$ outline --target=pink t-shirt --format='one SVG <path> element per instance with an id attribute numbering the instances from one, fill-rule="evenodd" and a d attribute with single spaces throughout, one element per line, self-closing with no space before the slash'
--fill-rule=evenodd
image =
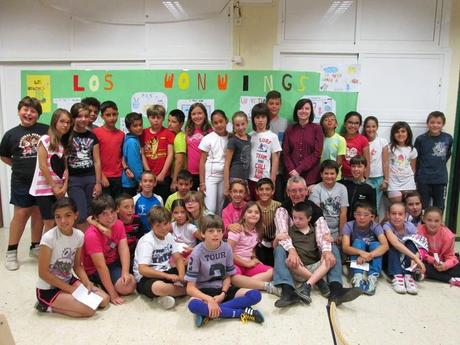
<path id="1" fill-rule="evenodd" d="M 84 236 L 83 264 L 87 274 L 90 275 L 97 271 L 90 256 L 99 253 L 103 253 L 107 265 L 115 262 L 119 260 L 118 245 L 121 240 L 126 239 L 125 227 L 121 221 L 117 220 L 111 229 L 112 233 L 110 238 L 102 234 L 97 228 L 92 225 L 87 229 Z"/>
<path id="2" fill-rule="evenodd" d="M 93 129 L 93 132 L 96 136 L 99 142 L 100 157 L 101 163 L 101 167 L 102 171 L 106 177 L 120 177 L 122 173 L 122 146 L 124 138 L 124 134 L 121 130 L 117 129 L 112 131 L 103 126 Z"/>
<path id="3" fill-rule="evenodd" d="M 240 208 L 234 208 L 236 207 L 232 204 L 234 203 L 229 203 L 222 211 L 222 218 L 224 225 L 225 232 L 224 237 L 226 237 L 227 233 L 227 229 L 228 225 L 232 224 L 237 223 L 240 219 L 242 212 L 246 205 L 246 202 L 243 202 Z"/>
<path id="4" fill-rule="evenodd" d="M 250 260 L 253 254 L 253 250 L 258 242 L 258 236 L 255 230 L 249 232 L 245 231 L 241 231 L 240 233 L 236 233 L 232 232 L 228 233 L 228 239 L 236 242 L 234 249 L 234 254 L 238 255 L 241 259 Z"/>
<path id="5" fill-rule="evenodd" d="M 191 174 L 195 175 L 199 174 L 199 165 L 201 154 L 201 150 L 199 149 L 199 145 L 204 136 L 208 134 L 201 129 L 195 129 L 192 136 L 186 136 L 187 150 L 187 168 Z"/>
<path id="6" fill-rule="evenodd" d="M 435 261 L 433 254 L 436 253 L 438 254 L 439 258 L 445 265 L 445 267 L 449 269 L 457 265 L 459 262 L 455 254 L 455 236 L 446 226 L 441 226 L 437 233 L 433 235 L 428 232 L 425 225 L 423 224 L 418 227 L 417 232 L 427 238 L 428 244 L 428 255 L 426 261 L 431 264 Z"/>
<path id="7" fill-rule="evenodd" d="M 367 138 L 361 134 L 357 134 L 354 138 L 346 138 L 346 145 L 347 145 L 345 158 L 342 164 L 342 177 L 352 177 L 351 171 L 350 160 L 354 157 L 359 155 L 362 156 L 364 148 L 369 146 L 369 142 Z M 368 166 L 370 163 L 368 161 Z"/>

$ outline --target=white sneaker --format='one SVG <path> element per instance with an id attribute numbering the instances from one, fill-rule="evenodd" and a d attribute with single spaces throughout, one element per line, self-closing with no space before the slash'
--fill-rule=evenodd
<path id="1" fill-rule="evenodd" d="M 158 303 L 165 309 L 170 309 L 174 307 L 175 305 L 175 300 L 173 297 L 169 296 L 161 296 L 163 297 L 158 297 Z"/>
<path id="2" fill-rule="evenodd" d="M 360 288 L 362 287 L 363 282 L 363 278 L 364 278 L 362 273 L 355 273 L 353 276 L 352 283 L 353 287 Z"/>
<path id="3" fill-rule="evenodd" d="M 399 294 L 404 294 L 407 292 L 405 284 L 405 276 L 404 278 L 402 274 L 398 274 L 393 276 L 392 284 L 393 290 Z"/>
<path id="4" fill-rule="evenodd" d="M 35 258 L 38 259 L 40 250 L 40 246 L 36 246 L 32 248 L 29 251 L 29 257 Z"/>
<path id="5" fill-rule="evenodd" d="M 418 292 L 417 286 L 415 281 L 411 274 L 405 274 L 404 277 L 405 286 L 408 294 L 416 295 Z"/>
<path id="6" fill-rule="evenodd" d="M 279 297 L 281 297 L 281 288 L 274 285 L 273 284 L 272 280 L 271 282 L 266 282 L 264 283 L 265 287 L 265 291 L 270 294 L 273 294 Z"/>
<path id="7" fill-rule="evenodd" d="M 11 250 L 6 252 L 5 261 L 5 265 L 6 269 L 11 271 L 18 270 L 19 268 L 19 264 L 17 258 L 17 250 Z"/>

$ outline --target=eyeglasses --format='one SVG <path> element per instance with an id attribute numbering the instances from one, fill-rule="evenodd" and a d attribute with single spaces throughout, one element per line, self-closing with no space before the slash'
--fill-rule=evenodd
<path id="1" fill-rule="evenodd" d="M 360 125 L 360 122 L 356 122 L 348 121 L 345 123 L 352 125 Z"/>

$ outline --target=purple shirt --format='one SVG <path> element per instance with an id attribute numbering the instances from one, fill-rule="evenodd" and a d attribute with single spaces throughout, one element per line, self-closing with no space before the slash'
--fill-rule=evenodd
<path id="1" fill-rule="evenodd" d="M 368 244 L 372 242 L 378 241 L 378 236 L 384 233 L 382 227 L 377 223 L 370 223 L 368 228 L 363 230 L 359 229 L 358 228 L 355 221 L 347 222 L 343 229 L 343 235 L 346 235 L 350 237 L 350 241 L 352 244 L 355 239 L 362 240 Z"/>
<path id="2" fill-rule="evenodd" d="M 200 242 L 193 250 L 189 258 L 185 280 L 196 283 L 197 288 L 222 288 L 223 280 L 228 276 L 234 275 L 236 271 L 233 261 L 232 251 L 229 245 L 223 241 L 216 250 L 208 250 L 206 247 L 204 242 Z"/>

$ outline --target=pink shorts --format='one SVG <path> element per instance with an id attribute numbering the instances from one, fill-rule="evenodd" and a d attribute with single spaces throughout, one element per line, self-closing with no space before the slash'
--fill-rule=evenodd
<path id="1" fill-rule="evenodd" d="M 242 275 L 246 276 L 251 277 L 260 273 L 263 273 L 271 269 L 272 269 L 272 267 L 265 265 L 261 263 L 259 263 L 253 267 L 249 268 L 243 267 L 240 266 L 235 264 L 237 275 Z"/>

